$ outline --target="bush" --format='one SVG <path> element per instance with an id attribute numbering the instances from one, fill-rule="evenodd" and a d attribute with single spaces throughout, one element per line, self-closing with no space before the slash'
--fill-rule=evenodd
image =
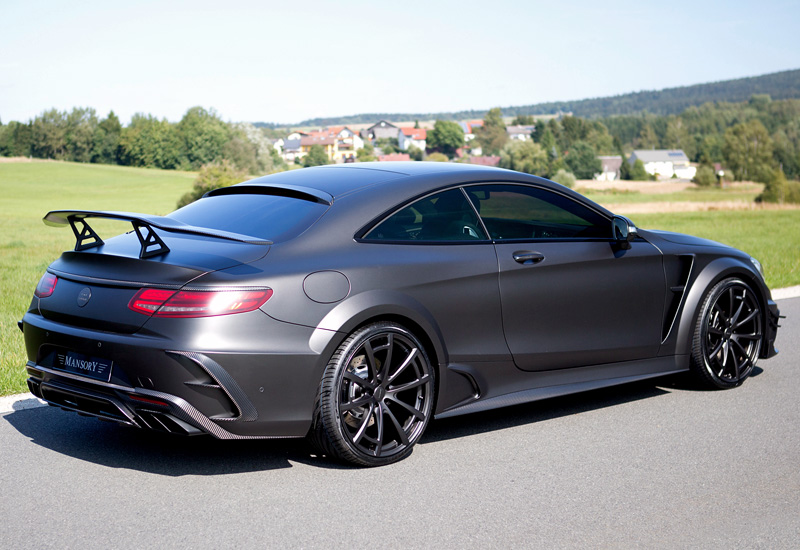
<path id="1" fill-rule="evenodd" d="M 634 181 L 648 181 L 655 178 L 651 177 L 649 173 L 645 170 L 643 162 L 638 158 L 634 163 L 630 172 L 630 179 Z"/>
<path id="2" fill-rule="evenodd" d="M 357 159 L 360 162 L 371 162 L 376 160 L 376 157 L 374 155 L 374 146 L 369 142 L 365 142 L 364 147 L 360 148 L 356 151 Z"/>
<path id="3" fill-rule="evenodd" d="M 436 152 L 429 155 L 428 154 L 427 161 L 442 162 L 448 162 L 448 158 L 445 154 L 437 152 Z"/>
<path id="4" fill-rule="evenodd" d="M 411 145 L 406 152 L 407 152 L 412 160 L 417 161 L 422 161 L 424 156 L 424 151 L 413 145 Z"/>
<path id="5" fill-rule="evenodd" d="M 319 143 L 311 146 L 307 155 L 303 159 L 303 167 L 310 167 L 330 164 L 330 161 L 324 148 Z"/>
<path id="6" fill-rule="evenodd" d="M 178 209 L 199 199 L 207 192 L 218 188 L 225 187 L 247 180 L 248 176 L 244 170 L 240 170 L 235 167 L 227 160 L 208 164 L 202 166 L 195 181 L 194 181 L 192 190 L 183 195 L 177 204 Z"/>
<path id="7" fill-rule="evenodd" d="M 530 174 L 535 174 L 540 175 L 546 172 L 548 168 L 548 159 L 547 154 L 538 143 L 528 140 L 524 141 L 510 140 L 503 148 L 500 154 L 500 167 Z"/>
<path id="8" fill-rule="evenodd" d="M 573 188 L 575 184 L 576 180 L 575 175 L 568 171 L 564 169 L 559 169 L 551 180 L 556 182 L 569 188 Z"/>
<path id="9" fill-rule="evenodd" d="M 787 181 L 785 176 L 782 170 L 774 170 L 768 180 L 762 193 L 756 198 L 756 202 L 787 203 L 791 203 L 800 204 L 800 181 Z"/>
<path id="10" fill-rule="evenodd" d="M 697 170 L 696 174 L 692 181 L 699 186 L 704 187 L 710 187 L 715 185 L 717 181 L 715 173 L 713 167 L 706 165 L 701 165 Z"/>

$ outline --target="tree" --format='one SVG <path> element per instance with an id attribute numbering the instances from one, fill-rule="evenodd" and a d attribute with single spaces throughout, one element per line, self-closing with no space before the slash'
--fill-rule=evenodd
<path id="1" fill-rule="evenodd" d="M 628 161 L 624 153 L 621 153 L 622 162 L 620 166 L 620 180 L 632 180 L 632 166 Z"/>
<path id="2" fill-rule="evenodd" d="M 152 116 L 139 113 L 133 115 L 130 125 L 124 129 L 120 139 L 121 157 L 124 163 L 129 165 L 167 169 L 176 169 L 181 165 L 182 149 L 181 140 L 174 126 L 165 119 L 159 120 Z"/>
<path id="3" fill-rule="evenodd" d="M 31 156 L 32 132 L 32 123 L 24 124 L 15 121 L 11 121 L 0 129 L 0 156 L 7 156 L 11 157 L 22 156 Z"/>
<path id="4" fill-rule="evenodd" d="M 464 145 L 464 131 L 458 123 L 452 121 L 436 120 L 434 127 L 431 131 L 427 132 L 426 147 L 433 150 L 438 151 L 450 157 L 454 155 L 456 150 Z"/>
<path id="5" fill-rule="evenodd" d="M 67 131 L 66 114 L 61 112 L 56 109 L 50 109 L 35 118 L 32 123 L 31 142 L 31 152 L 33 156 L 39 158 L 62 159 L 66 157 L 66 135 Z"/>
<path id="6" fill-rule="evenodd" d="M 756 197 L 755 201 L 760 203 L 762 202 L 781 203 L 785 202 L 788 189 L 788 183 L 783 172 L 780 170 L 773 170 L 770 175 L 769 179 L 765 183 L 765 187 L 761 194 Z"/>
<path id="7" fill-rule="evenodd" d="M 229 128 L 219 117 L 213 109 L 208 111 L 201 107 L 197 106 L 189 109 L 177 125 L 176 130 L 183 144 L 183 154 L 192 168 L 198 168 L 203 165 L 221 159 L 223 155 L 223 148 L 230 137 Z"/>
<path id="8" fill-rule="evenodd" d="M 307 155 L 303 159 L 303 167 L 310 167 L 331 164 L 324 148 L 319 143 L 311 146 Z"/>
<path id="9" fill-rule="evenodd" d="M 65 138 L 67 154 L 66 152 L 66 158 L 73 161 L 82 162 L 91 162 L 94 143 L 94 136 L 98 123 L 95 110 L 92 108 L 74 108 L 66 117 L 66 129 Z"/>
<path id="10" fill-rule="evenodd" d="M 717 182 L 716 175 L 712 166 L 704 164 L 699 166 L 692 181 L 702 187 L 709 187 L 714 186 Z"/>
<path id="11" fill-rule="evenodd" d="M 629 179 L 635 181 L 647 181 L 651 179 L 651 175 L 647 172 L 641 159 L 636 159 L 632 166 L 631 166 Z"/>
<path id="12" fill-rule="evenodd" d="M 112 110 L 105 119 L 101 120 L 98 124 L 93 135 L 92 162 L 108 164 L 115 164 L 120 162 L 120 142 L 122 131 L 122 126 L 118 118 Z"/>
<path id="13" fill-rule="evenodd" d="M 575 175 L 565 169 L 561 169 L 553 176 L 552 181 L 554 181 L 569 188 L 573 188 L 575 184 L 576 180 Z"/>
<path id="14" fill-rule="evenodd" d="M 735 180 L 743 180 L 747 179 L 755 181 L 766 182 L 772 177 L 772 141 L 765 127 L 759 120 L 754 119 L 744 123 L 739 123 L 725 131 L 723 153 L 727 166 L 733 171 Z"/>
<path id="15" fill-rule="evenodd" d="M 427 159 L 428 161 L 437 162 L 448 162 L 448 157 L 442 153 L 435 152 L 428 155 Z"/>
<path id="16" fill-rule="evenodd" d="M 178 209 L 199 199 L 206 193 L 214 189 L 225 187 L 247 180 L 247 174 L 242 170 L 238 169 L 226 159 L 220 162 L 208 164 L 201 167 L 197 177 L 194 182 L 192 190 L 183 195 L 177 204 Z"/>
<path id="17" fill-rule="evenodd" d="M 585 119 L 573 116 L 566 116 L 561 119 L 560 123 L 562 128 L 562 148 L 567 149 L 579 141 L 586 141 L 591 130 L 591 123 Z"/>
<path id="18" fill-rule="evenodd" d="M 658 137 L 652 126 L 648 122 L 642 129 L 638 137 L 634 144 L 638 149 L 656 149 L 659 145 Z"/>
<path id="19" fill-rule="evenodd" d="M 509 138 L 502 117 L 502 112 L 500 108 L 491 108 L 485 116 L 483 126 L 475 129 L 475 139 L 481 147 L 484 155 L 495 155 L 499 153 L 505 145 Z"/>
<path id="20" fill-rule="evenodd" d="M 577 141 L 571 148 L 566 155 L 565 162 L 570 171 L 579 179 L 592 179 L 594 175 L 602 170 L 602 163 L 597 157 L 593 148 L 587 143 L 583 141 Z"/>
<path id="21" fill-rule="evenodd" d="M 506 144 L 501 152 L 499 166 L 505 168 L 531 174 L 541 175 L 547 171 L 548 165 L 548 160 L 547 153 L 542 149 L 541 145 L 530 140 L 522 141 L 513 140 Z"/>
<path id="22" fill-rule="evenodd" d="M 409 145 L 407 152 L 412 160 L 417 161 L 422 161 L 424 156 L 424 151 L 423 151 L 414 145 Z"/>
<path id="23" fill-rule="evenodd" d="M 535 124 L 535 120 L 533 115 L 522 115 L 518 114 L 513 120 L 511 124 L 514 125 L 529 126 Z"/>
<path id="24" fill-rule="evenodd" d="M 356 151 L 357 159 L 360 162 L 369 162 L 377 160 L 374 155 L 374 146 L 370 142 L 366 141 L 364 143 L 364 147 L 360 148 Z"/>
<path id="25" fill-rule="evenodd" d="M 670 117 L 667 127 L 664 142 L 664 147 L 668 149 L 679 149 L 684 151 L 688 158 L 695 159 L 697 152 L 697 146 L 695 140 L 690 136 L 686 125 L 681 117 Z"/>
<path id="26" fill-rule="evenodd" d="M 400 152 L 399 146 L 398 139 L 394 138 L 380 138 L 376 139 L 374 145 L 379 148 L 380 148 L 383 154 L 389 154 L 396 153 Z"/>

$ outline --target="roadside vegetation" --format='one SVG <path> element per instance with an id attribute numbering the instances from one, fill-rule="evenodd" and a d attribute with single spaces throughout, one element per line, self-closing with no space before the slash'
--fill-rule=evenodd
<path id="1" fill-rule="evenodd" d="M 39 162 L 17 163 L 0 162 L 0 215 L 2 230 L 0 234 L 0 395 L 26 391 L 24 370 L 25 358 L 22 334 L 16 325 L 30 304 L 33 290 L 48 264 L 58 257 L 62 251 L 72 249 L 75 239 L 69 228 L 56 228 L 45 226 L 41 218 L 52 209 L 87 209 L 133 211 L 163 215 L 173 210 L 178 199 L 191 188 L 196 173 L 101 165 L 55 162 Z M 92 223 L 102 237 L 130 230 L 130 224 L 117 222 Z"/>
<path id="2" fill-rule="evenodd" d="M 510 124 L 528 127 L 524 142 L 510 138 L 502 109 L 496 107 L 482 114 L 482 120 L 459 124 L 451 120 L 437 120 L 427 134 L 426 151 L 417 150 L 408 152 L 414 160 L 446 159 L 497 156 L 499 166 L 551 178 L 560 172 L 588 180 L 601 171 L 601 156 L 620 156 L 626 159 L 633 150 L 681 149 L 697 167 L 696 184 L 711 188 L 723 181 L 754 181 L 768 185 L 761 202 L 796 203 L 800 200 L 800 99 L 772 99 L 768 94 L 754 94 L 746 101 L 735 103 L 716 101 L 693 105 L 675 114 L 659 115 L 648 112 L 591 118 L 568 115 L 548 116 L 518 113 Z M 247 174 L 263 174 L 289 168 L 273 145 L 273 138 L 288 138 L 293 128 L 256 127 L 252 124 L 226 122 L 212 109 L 192 106 L 177 123 L 139 113 L 124 127 L 112 111 L 103 119 L 91 108 L 73 108 L 70 112 L 51 109 L 26 122 L 0 120 L 0 156 L 42 158 L 90 163 L 187 170 L 199 170 L 203 165 L 226 163 Z M 373 160 L 376 146 L 387 153 L 400 151 L 396 139 L 382 138 L 355 151 L 358 161 Z M 292 161 L 307 166 L 326 164 L 333 157 L 317 144 Z M 620 179 L 639 180 L 651 178 L 640 164 L 621 163 Z M 463 130 L 470 127 L 472 133 L 469 137 Z M 507 107 L 505 115 L 516 109 Z"/>

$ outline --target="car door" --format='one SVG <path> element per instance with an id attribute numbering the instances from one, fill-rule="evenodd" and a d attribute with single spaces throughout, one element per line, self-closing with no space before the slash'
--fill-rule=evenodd
<path id="1" fill-rule="evenodd" d="M 537 371 L 593 365 L 655 357 L 659 349 L 665 289 L 661 255 L 658 249 L 642 239 L 636 240 L 625 250 L 613 239 L 612 222 L 608 217 L 571 197 L 546 188 L 519 184 L 481 184 L 466 189 L 496 247 L 504 333 L 516 365 L 522 370 Z"/>
<path id="2" fill-rule="evenodd" d="M 430 194 L 400 208 L 370 230 L 360 241 L 371 245 L 360 258 L 370 263 L 364 268 L 374 273 L 376 263 L 387 276 L 375 279 L 376 288 L 397 290 L 426 307 L 446 343 L 449 362 L 467 364 L 492 360 L 508 360 L 508 351 L 502 330 L 501 308 L 497 283 L 497 262 L 494 248 L 468 199 L 459 187 Z"/>

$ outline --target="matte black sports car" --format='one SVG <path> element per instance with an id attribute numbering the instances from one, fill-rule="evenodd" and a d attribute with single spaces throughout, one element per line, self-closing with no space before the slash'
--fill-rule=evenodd
<path id="1" fill-rule="evenodd" d="M 182 434 L 208 434 L 225 439 L 309 437 L 324 454 L 362 465 L 383 465 L 407 457 L 431 420 L 689 370 L 710 387 L 729 388 L 743 383 L 758 359 L 773 356 L 778 314 L 756 259 L 725 245 L 681 234 L 642 230 L 569 189 L 542 178 L 505 170 L 441 163 L 376 163 L 318 167 L 276 174 L 215 191 L 165 217 L 120 212 L 52 211 L 44 217 L 45 224 L 72 227 L 77 245 L 49 266 L 23 319 L 29 390 L 52 405 L 127 425 Z M 129 221 L 134 230 L 104 241 L 91 225 L 97 217 Z"/>

